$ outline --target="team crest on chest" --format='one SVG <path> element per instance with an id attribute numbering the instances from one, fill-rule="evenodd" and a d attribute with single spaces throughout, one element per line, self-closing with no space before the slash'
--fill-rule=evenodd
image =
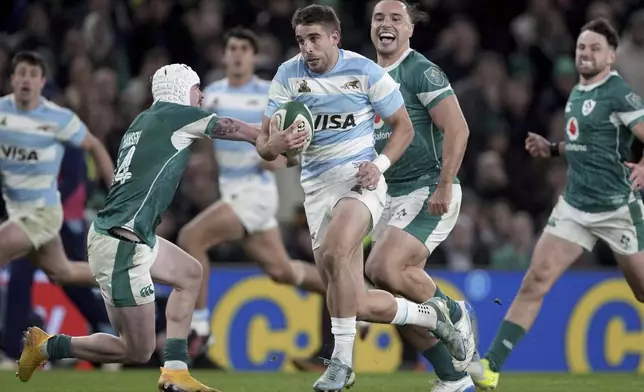
<path id="1" fill-rule="evenodd" d="M 589 100 L 585 100 L 582 107 L 582 114 L 585 116 L 587 116 L 592 112 L 596 105 L 596 101 L 595 101 L 591 99 L 587 99 Z"/>
<path id="2" fill-rule="evenodd" d="M 576 117 L 571 117 L 568 121 L 566 125 L 566 132 L 568 136 L 569 140 L 574 141 L 578 139 L 579 137 L 579 126 Z"/>
<path id="3" fill-rule="evenodd" d="M 307 81 L 305 80 L 303 80 L 299 83 L 297 92 L 300 93 L 306 93 L 311 92 L 311 88 L 309 87 Z"/>

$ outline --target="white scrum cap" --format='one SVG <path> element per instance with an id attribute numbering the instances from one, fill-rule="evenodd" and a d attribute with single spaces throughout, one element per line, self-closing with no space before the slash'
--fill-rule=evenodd
<path id="1" fill-rule="evenodd" d="M 154 101 L 163 101 L 186 105 L 190 105 L 190 89 L 195 85 L 200 83 L 200 78 L 190 67 L 184 64 L 171 64 L 162 67 L 156 71 L 152 78 L 152 83 L 151 88 Z"/>

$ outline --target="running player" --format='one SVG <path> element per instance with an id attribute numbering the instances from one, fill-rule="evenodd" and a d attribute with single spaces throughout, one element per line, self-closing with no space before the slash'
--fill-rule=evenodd
<path id="1" fill-rule="evenodd" d="M 18 52 L 12 60 L 11 84 L 13 93 L 0 98 L 0 172 L 2 191 L 9 219 L 0 224 L 0 268 L 13 260 L 26 255 L 47 274 L 50 280 L 63 284 L 96 285 L 87 262 L 68 262 L 59 235 L 63 220 L 63 214 L 57 182 L 65 144 L 79 147 L 91 153 L 107 186 L 112 183 L 113 165 L 108 153 L 98 139 L 88 132 L 84 123 L 71 111 L 54 104 L 41 96 L 46 82 L 46 67 L 43 58 L 35 52 Z"/>
<path id="2" fill-rule="evenodd" d="M 365 267 L 367 276 L 378 287 L 418 303 L 423 303 L 435 296 L 444 298 L 449 306 L 451 319 L 466 341 L 467 356 L 465 361 L 454 361 L 442 343 L 436 344 L 428 335 L 411 330 L 419 327 L 405 327 L 401 332 L 432 364 L 439 379 L 431 391 L 439 392 L 474 391 L 474 383 L 465 371 L 475 351 L 475 343 L 470 319 L 464 302 L 458 303 L 443 294 L 424 270 L 428 256 L 449 234 L 454 227 L 459 213 L 461 201 L 461 188 L 456 177 L 466 148 L 469 130 L 449 81 L 441 69 L 410 47 L 410 38 L 413 32 L 415 18 L 423 17 L 422 11 L 412 9 L 404 0 L 382 0 L 376 4 L 372 14 L 371 39 L 377 53 L 378 64 L 385 68 L 399 86 L 415 130 L 414 139 L 401 158 L 384 175 L 388 185 L 389 197 L 383 214 L 374 231 L 373 238 L 374 243 Z M 377 120 L 375 127 L 376 150 L 382 152 L 393 132 L 388 124 Z"/>
<path id="3" fill-rule="evenodd" d="M 340 41 L 340 23 L 333 9 L 327 6 L 311 5 L 294 12 L 292 23 L 301 53 L 280 66 L 270 88 L 269 100 L 257 145 L 260 155 L 270 161 L 287 150 L 273 145 L 273 139 L 286 133 L 277 131 L 271 117 L 280 105 L 294 99 L 306 104 L 312 112 L 316 129 L 310 146 L 302 155 L 302 170 L 301 181 L 305 195 L 304 205 L 310 230 L 315 259 L 327 287 L 327 299 L 335 341 L 334 350 L 326 370 L 313 386 L 316 391 L 338 391 L 355 383 L 355 375 L 351 367 L 357 315 L 366 321 L 384 323 L 420 325 L 433 331 L 448 342 L 455 357 L 465 358 L 463 340 L 451 323 L 447 306 L 443 300 L 435 298 L 423 305 L 400 299 L 385 291 L 364 289 L 362 241 L 381 216 L 386 199 L 387 186 L 381 173 L 398 160 L 413 138 L 413 128 L 397 85 L 385 71 L 372 61 L 358 54 L 337 48 Z M 392 127 L 392 135 L 382 154 L 377 155 L 374 148 L 373 121 L 376 113 Z M 296 139 L 302 131 L 291 135 Z"/>
<path id="4" fill-rule="evenodd" d="M 200 263 L 168 241 L 155 235 L 161 216 L 172 200 L 189 156 L 189 147 L 196 139 L 209 137 L 253 142 L 259 131 L 245 123 L 229 118 L 220 118 L 201 109 L 203 95 L 199 88 L 199 76 L 189 67 L 182 64 L 172 64 L 158 69 L 152 79 L 153 105 L 137 117 L 124 135 L 119 148 L 118 166 L 103 209 L 99 213 L 88 234 L 88 255 L 90 267 L 99 285 L 112 324 L 119 333 L 118 337 L 100 333 L 82 337 L 59 335 L 50 336 L 34 326 L 25 333 L 25 345 L 19 361 L 18 377 L 24 382 L 28 381 L 36 369 L 48 359 L 76 358 L 99 363 L 135 362 L 146 363 L 155 349 L 155 310 L 153 280 L 174 286 L 166 308 L 167 325 L 164 363 L 158 383 L 158 391 L 215 391 L 192 378 L 187 369 L 188 354 L 187 341 L 191 319 L 202 276 Z"/>
<path id="5" fill-rule="evenodd" d="M 552 143 L 535 134 L 530 134 L 526 140 L 526 148 L 534 157 L 551 157 L 564 155 L 568 163 L 568 175 L 564 194 L 559 199 L 535 248 L 530 266 L 519 290 L 488 352 L 478 366 L 471 366 L 471 373 L 477 386 L 485 390 L 495 389 L 499 381 L 499 373 L 511 352 L 532 325 L 537 316 L 544 297 L 558 279 L 581 255 L 584 250 L 591 251 L 599 238 L 610 246 L 636 298 L 644 303 L 644 207 L 638 192 L 633 192 L 628 170 L 624 163 L 629 157 L 633 135 L 644 141 L 644 103 L 616 72 L 610 71 L 615 59 L 619 36 L 606 19 L 596 19 L 583 26 L 576 45 L 576 67 L 580 77 L 579 83 L 572 90 L 565 108 L 565 141 Z"/>
<path id="6" fill-rule="evenodd" d="M 215 148 L 219 171 L 219 181 L 222 200 L 205 210 L 184 227 L 179 234 L 178 245 L 201 262 L 204 272 L 201 290 L 198 296 L 192 323 L 193 330 L 202 337 L 210 333 L 209 311 L 207 305 L 209 278 L 209 260 L 206 252 L 210 248 L 227 241 L 240 241 L 246 254 L 258 263 L 274 281 L 299 287 L 319 293 L 324 293 L 324 286 L 315 267 L 309 263 L 291 260 L 283 244 L 275 216 L 278 208 L 278 191 L 272 171 L 284 167 L 283 160 L 268 162 L 261 159 L 252 144 L 223 140 L 215 140 Z M 224 61 L 226 65 L 227 77 L 211 84 L 204 90 L 206 107 L 221 116 L 233 117 L 258 126 L 262 121 L 270 83 L 253 75 L 258 47 L 257 39 L 252 31 L 241 28 L 230 30 L 225 39 Z"/>

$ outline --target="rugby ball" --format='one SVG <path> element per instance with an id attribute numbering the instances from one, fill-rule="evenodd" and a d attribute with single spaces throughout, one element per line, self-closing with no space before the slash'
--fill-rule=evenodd
<path id="1" fill-rule="evenodd" d="M 313 124 L 314 126 L 312 115 L 308 107 L 303 103 L 296 101 L 289 101 L 278 107 L 272 117 L 276 119 L 276 126 L 279 131 L 285 131 L 293 122 L 301 121 L 299 126 L 301 130 L 305 130 L 308 134 L 304 145 L 300 148 L 287 151 L 284 155 L 289 158 L 294 157 L 299 155 L 308 148 L 313 136 Z"/>

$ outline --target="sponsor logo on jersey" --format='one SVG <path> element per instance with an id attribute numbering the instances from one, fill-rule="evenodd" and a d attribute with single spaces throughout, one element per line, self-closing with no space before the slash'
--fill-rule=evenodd
<path id="1" fill-rule="evenodd" d="M 33 149 L 22 148 L 14 146 L 6 145 L 0 145 L 0 153 L 3 158 L 22 162 L 35 161 L 39 160 L 37 151 Z"/>
<path id="2" fill-rule="evenodd" d="M 154 288 L 155 287 L 151 284 L 142 288 L 139 293 L 141 297 L 145 298 L 150 296 L 154 294 L 155 293 Z"/>
<path id="3" fill-rule="evenodd" d="M 570 112 L 572 107 L 572 103 L 571 102 L 567 102 L 565 108 L 565 113 L 566 113 Z"/>
<path id="4" fill-rule="evenodd" d="M 385 123 L 384 122 L 382 118 L 378 115 L 376 114 L 374 121 L 374 130 L 377 130 L 383 127 Z"/>
<path id="5" fill-rule="evenodd" d="M 566 133 L 567 133 L 570 140 L 573 141 L 577 140 L 579 137 L 579 126 L 576 117 L 571 117 L 568 121 L 566 125 Z"/>
<path id="6" fill-rule="evenodd" d="M 587 116 L 592 112 L 596 105 L 596 101 L 595 101 L 591 99 L 587 99 L 589 100 L 585 100 L 582 107 L 582 114 L 585 116 Z"/>
<path id="7" fill-rule="evenodd" d="M 326 114 L 322 115 L 316 115 L 314 125 L 315 130 L 334 129 L 344 129 L 351 128 L 356 126 L 355 119 L 353 114 L 337 114 L 331 115 Z"/>

